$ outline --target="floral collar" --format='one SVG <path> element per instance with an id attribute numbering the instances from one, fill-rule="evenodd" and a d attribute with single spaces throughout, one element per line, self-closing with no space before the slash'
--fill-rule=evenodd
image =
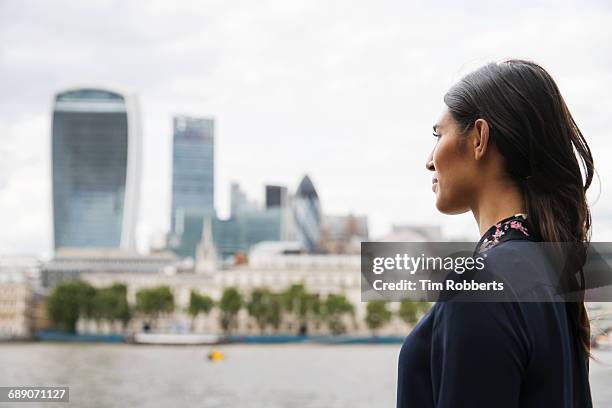
<path id="1" fill-rule="evenodd" d="M 521 239 L 534 240 L 532 234 L 530 234 L 527 219 L 527 214 L 519 213 L 504 219 L 489 228 L 480 239 L 476 247 L 475 253 L 484 252 L 502 242 L 514 239 Z"/>

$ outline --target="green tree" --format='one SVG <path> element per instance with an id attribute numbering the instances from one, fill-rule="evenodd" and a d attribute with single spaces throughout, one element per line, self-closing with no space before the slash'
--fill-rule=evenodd
<path id="1" fill-rule="evenodd" d="M 289 286 L 285 291 L 281 293 L 283 310 L 291 316 L 291 320 L 298 326 L 305 326 L 309 320 L 321 320 L 321 305 L 320 296 L 317 294 L 307 292 L 304 285 L 300 283 Z"/>
<path id="2" fill-rule="evenodd" d="M 371 329 L 374 335 L 377 330 L 383 326 L 391 320 L 392 314 L 388 309 L 386 301 L 379 300 L 375 300 L 367 303 L 366 310 L 366 315 L 365 319 L 367 326 Z"/>
<path id="3" fill-rule="evenodd" d="M 279 330 L 280 324 L 282 320 L 282 297 L 280 294 L 272 293 L 269 295 L 268 308 L 268 312 L 266 316 L 266 323 L 272 326 L 276 332 Z"/>
<path id="4" fill-rule="evenodd" d="M 252 291 L 249 299 L 246 305 L 247 310 L 250 316 L 253 317 L 262 333 L 264 332 L 265 328 L 268 324 L 268 318 L 270 311 L 270 305 L 271 295 L 270 291 L 264 288 L 257 288 Z"/>
<path id="5" fill-rule="evenodd" d="M 294 314 L 297 319 L 303 318 L 307 315 L 308 309 L 308 305 L 306 300 L 307 294 L 304 284 L 293 284 L 287 288 L 284 292 L 282 292 L 283 297 L 283 301 L 284 311 Z"/>
<path id="6" fill-rule="evenodd" d="M 107 321 L 119 320 L 123 323 L 124 327 L 131 318 L 131 312 L 127 300 L 127 287 L 123 284 L 116 283 L 111 286 L 97 289 L 92 301 L 92 317 L 98 320 L 109 320 Z"/>
<path id="7" fill-rule="evenodd" d="M 219 303 L 219 307 L 221 312 L 221 325 L 225 332 L 228 333 L 236 326 L 236 321 L 237 315 L 243 304 L 243 298 L 239 291 L 233 287 L 229 287 L 224 289 Z"/>
<path id="8" fill-rule="evenodd" d="M 325 318 L 324 313 L 324 309 L 320 294 L 316 293 L 312 293 L 308 295 L 309 320 L 313 321 L 316 327 L 318 328 Z"/>
<path id="9" fill-rule="evenodd" d="M 136 294 L 136 309 L 145 315 L 152 316 L 156 321 L 162 313 L 171 313 L 174 309 L 174 298 L 173 294 L 168 286 L 158 286 L 156 287 L 140 289 Z"/>
<path id="10" fill-rule="evenodd" d="M 206 295 L 203 295 L 194 290 L 191 290 L 190 295 L 190 299 L 189 303 L 188 312 L 192 318 L 192 331 L 193 329 L 193 322 L 200 313 L 207 314 L 211 311 L 214 305 L 213 299 Z"/>
<path id="11" fill-rule="evenodd" d="M 282 294 L 273 293 L 267 289 L 263 288 L 257 288 L 252 291 L 249 299 L 246 305 L 247 310 L 250 316 L 254 318 L 261 332 L 263 333 L 266 327 L 270 325 L 277 331 L 281 322 L 284 298 Z"/>
<path id="12" fill-rule="evenodd" d="M 430 302 L 418 301 L 404 300 L 400 303 L 400 307 L 398 313 L 399 316 L 402 320 L 411 325 L 415 324 L 424 313 L 430 308 Z"/>
<path id="13" fill-rule="evenodd" d="M 343 316 L 347 314 L 354 314 L 354 307 L 343 294 L 329 294 L 323 304 L 324 308 L 324 313 L 325 319 L 331 331 L 335 335 L 346 332 L 346 327 L 342 320 Z"/>
<path id="14" fill-rule="evenodd" d="M 87 283 L 79 280 L 74 280 L 58 284 L 53 290 L 47 301 L 47 308 L 51 319 L 59 329 L 73 333 L 76 332 L 76 324 L 80 316 L 89 317 L 93 316 L 93 299 L 96 293 L 96 289 Z"/>

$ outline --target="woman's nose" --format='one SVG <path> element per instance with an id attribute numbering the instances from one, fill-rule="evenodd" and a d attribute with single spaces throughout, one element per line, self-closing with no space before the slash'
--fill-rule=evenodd
<path id="1" fill-rule="evenodd" d="M 433 149 L 432 151 L 427 158 L 426 163 L 426 169 L 430 171 L 435 171 L 435 169 L 433 161 Z"/>

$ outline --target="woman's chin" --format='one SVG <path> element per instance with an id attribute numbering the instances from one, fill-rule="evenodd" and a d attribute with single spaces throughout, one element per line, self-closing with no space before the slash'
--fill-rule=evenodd
<path id="1" fill-rule="evenodd" d="M 443 199 L 438 193 L 436 200 L 436 207 L 439 212 L 448 215 L 456 215 L 465 213 L 471 210 L 469 207 L 462 206 Z"/>

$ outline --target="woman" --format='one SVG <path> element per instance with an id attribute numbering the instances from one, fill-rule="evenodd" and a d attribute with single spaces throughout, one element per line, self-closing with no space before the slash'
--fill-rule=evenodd
<path id="1" fill-rule="evenodd" d="M 591 218 L 585 194 L 594 172 L 592 155 L 584 138 L 573 119 L 553 79 L 541 66 L 529 61 L 510 60 L 500 63 L 491 63 L 466 76 L 449 90 L 444 99 L 447 108 L 434 126 L 435 146 L 425 165 L 431 171 L 437 209 L 446 214 L 473 213 L 481 234 L 476 253 L 486 253 L 490 261 L 502 264 L 511 262 L 516 273 L 535 273 L 533 257 L 545 256 L 535 252 L 527 254 L 518 249 L 525 240 L 551 242 L 571 242 L 586 248 L 590 235 Z M 590 328 L 583 302 L 499 302 L 493 303 L 437 302 L 404 341 L 399 357 L 397 407 L 431 407 L 591 407 L 588 367 Z"/>

